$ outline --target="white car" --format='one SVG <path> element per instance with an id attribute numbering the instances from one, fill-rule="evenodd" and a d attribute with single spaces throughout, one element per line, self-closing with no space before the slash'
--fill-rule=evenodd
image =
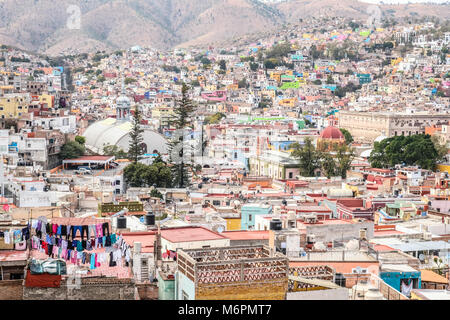
<path id="1" fill-rule="evenodd" d="M 90 169 L 84 168 L 80 168 L 74 171 L 76 172 L 74 173 L 79 174 L 92 174 L 92 170 Z"/>

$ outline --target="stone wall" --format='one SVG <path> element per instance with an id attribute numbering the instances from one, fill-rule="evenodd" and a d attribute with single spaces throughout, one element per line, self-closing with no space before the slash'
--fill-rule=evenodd
<path id="1" fill-rule="evenodd" d="M 158 287 L 157 285 L 152 283 L 147 283 L 149 284 L 136 284 L 137 292 L 138 290 L 138 295 L 140 300 L 158 300 L 159 295 L 158 294 Z"/>
<path id="2" fill-rule="evenodd" d="M 23 298 L 23 280 L 3 280 L 5 281 L 0 281 L 0 300 L 22 300 Z"/>
<path id="3" fill-rule="evenodd" d="M 134 282 L 130 279 L 123 279 L 93 278 L 83 278 L 79 289 L 71 288 L 69 283 L 69 287 L 66 279 L 62 280 L 60 288 L 34 288 L 24 287 L 23 294 L 23 299 L 26 300 L 135 300 L 137 296 L 136 288 Z"/>
<path id="4" fill-rule="evenodd" d="M 288 284 L 287 278 L 285 279 L 264 280 L 266 282 L 239 282 L 225 283 L 199 284 L 196 290 L 196 300 L 285 300 Z"/>

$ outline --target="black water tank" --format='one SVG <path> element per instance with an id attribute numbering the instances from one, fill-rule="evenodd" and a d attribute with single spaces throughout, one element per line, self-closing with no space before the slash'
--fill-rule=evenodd
<path id="1" fill-rule="evenodd" d="M 117 219 L 117 228 L 120 229 L 126 229 L 127 222 L 126 221 L 126 217 L 123 216 L 119 216 Z"/>
<path id="2" fill-rule="evenodd" d="M 340 286 L 343 287 L 347 286 L 346 285 L 346 278 L 342 275 L 344 274 L 338 273 L 336 273 L 335 276 L 335 283 Z"/>
<path id="3" fill-rule="evenodd" d="M 149 212 L 150 213 L 147 213 L 145 217 L 146 225 L 152 226 L 155 225 L 155 215 L 153 213 Z"/>
<path id="4" fill-rule="evenodd" d="M 282 224 L 281 220 L 274 220 L 270 221 L 270 230 L 282 230 Z"/>

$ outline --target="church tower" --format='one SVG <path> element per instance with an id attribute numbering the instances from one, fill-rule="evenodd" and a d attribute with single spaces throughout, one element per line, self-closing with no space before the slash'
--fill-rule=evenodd
<path id="1" fill-rule="evenodd" d="M 126 95 L 124 80 L 123 76 L 122 79 L 122 91 L 121 96 L 117 98 L 116 103 L 116 117 L 117 121 L 129 121 L 130 119 L 130 112 L 131 104 L 130 100 Z"/>

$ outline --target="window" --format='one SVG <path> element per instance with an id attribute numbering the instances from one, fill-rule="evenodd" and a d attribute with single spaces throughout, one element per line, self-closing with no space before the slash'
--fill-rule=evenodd
<path id="1" fill-rule="evenodd" d="M 120 185 L 120 180 L 116 180 L 115 183 L 115 185 Z"/>
<path id="2" fill-rule="evenodd" d="M 289 172 L 289 179 L 292 179 L 293 177 L 293 173 L 291 172 Z"/>
<path id="3" fill-rule="evenodd" d="M 24 279 L 24 274 L 22 273 L 11 273 L 10 276 L 10 280 L 15 280 Z"/>
<path id="4" fill-rule="evenodd" d="M 213 205 L 216 206 L 220 206 L 220 201 L 218 200 L 213 200 Z"/>
<path id="5" fill-rule="evenodd" d="M 249 214 L 249 221 L 252 221 L 252 216 L 253 215 Z"/>

